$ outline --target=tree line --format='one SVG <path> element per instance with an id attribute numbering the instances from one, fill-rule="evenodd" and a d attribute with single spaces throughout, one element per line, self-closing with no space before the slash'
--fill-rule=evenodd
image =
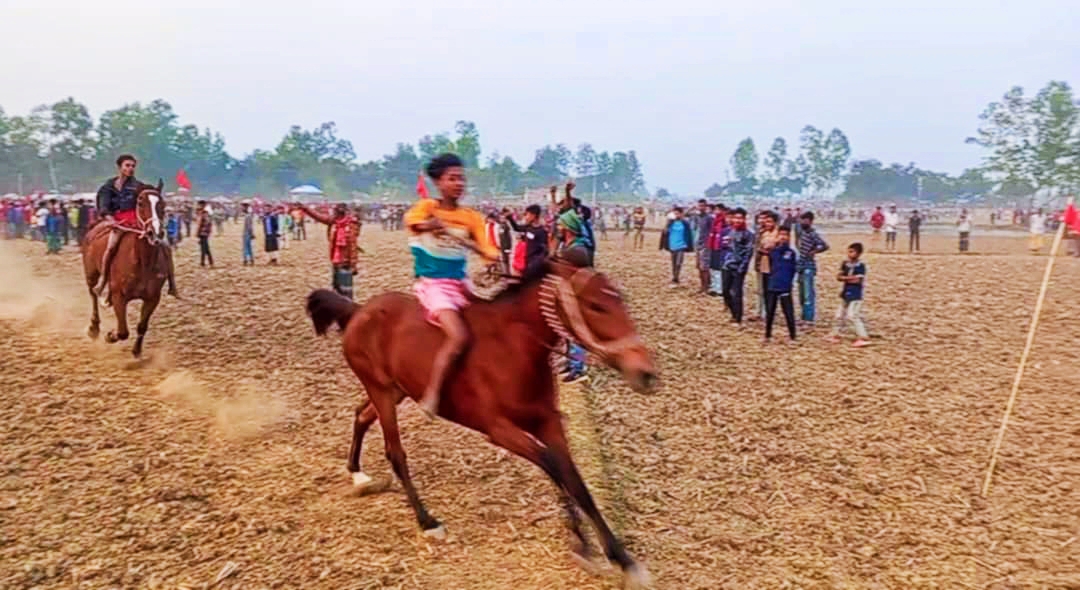
<path id="1" fill-rule="evenodd" d="M 776 199 L 835 196 L 841 201 L 858 202 L 889 199 L 947 202 L 990 196 L 1011 200 L 1040 196 L 1050 198 L 1080 189 L 1080 106 L 1067 82 L 1052 81 L 1030 98 L 1020 86 L 1012 87 L 1000 101 L 991 102 L 979 117 L 980 123 L 974 136 L 965 140 L 985 150 L 982 166 L 965 170 L 957 176 L 918 168 L 914 163 L 886 165 L 875 159 L 850 160 L 851 150 L 848 139 L 840 129 L 833 129 L 827 134 L 809 124 L 800 131 L 797 152 L 789 155 L 788 143 L 782 136 L 774 139 L 765 157 L 761 158 L 752 138 L 740 141 L 729 161 L 731 178 L 726 184 L 714 183 L 704 191 L 713 200 L 726 196 L 752 196 Z"/>
<path id="2" fill-rule="evenodd" d="M 93 191 L 113 170 L 116 155 L 130 152 L 140 158 L 139 176 L 150 179 L 165 178 L 170 184 L 178 170 L 184 169 L 199 193 L 282 195 L 290 187 L 308 183 L 320 186 L 329 196 L 345 197 L 358 192 L 378 195 L 413 192 L 419 172 L 428 159 L 447 150 L 460 154 L 469 169 L 471 190 L 480 195 L 513 194 L 562 180 L 574 174 L 583 177 L 582 190 L 600 195 L 643 196 L 646 190 L 642 167 L 635 151 L 597 151 L 590 143 L 582 143 L 573 153 L 565 144 L 546 145 L 536 150 L 529 165 L 520 164 L 511 157 L 494 152 L 482 161 L 480 134 L 474 122 L 458 120 L 452 131 L 423 136 L 414 144 L 398 143 L 392 152 L 376 160 L 358 163 L 352 143 L 340 137 L 335 122 L 326 122 L 313 129 L 291 126 L 273 150 L 257 149 L 240 159 L 227 153 L 222 134 L 181 122 L 170 104 L 160 98 L 147 104 L 133 103 L 105 112 L 95 122 L 86 107 L 71 97 L 50 105 L 37 106 L 28 115 L 8 117 L 0 107 L 0 193 L 47 190 L 67 192 Z"/>

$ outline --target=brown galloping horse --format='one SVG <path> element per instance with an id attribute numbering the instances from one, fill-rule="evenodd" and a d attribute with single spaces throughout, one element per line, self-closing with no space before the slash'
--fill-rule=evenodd
<path id="1" fill-rule="evenodd" d="M 575 506 L 585 513 L 596 528 L 608 559 L 620 566 L 630 587 L 648 586 L 648 572 L 630 556 L 604 520 L 571 457 L 548 356 L 563 337 L 572 337 L 620 373 L 636 391 L 647 391 L 654 385 L 656 372 L 651 355 L 638 336 L 618 291 L 603 275 L 565 259 L 553 259 L 528 271 L 520 282 L 509 287 L 489 302 L 474 302 L 463 313 L 472 335 L 472 346 L 461 356 L 442 393 L 438 415 L 486 435 L 491 442 L 536 464 L 555 482 L 567 511 L 569 527 L 576 539 L 574 550 L 583 559 L 591 558 Z M 362 471 L 360 461 L 363 436 L 377 418 L 382 428 L 386 454 L 426 535 L 442 536 L 442 524 L 428 513 L 411 480 L 399 434 L 396 407 L 406 396 L 418 400 L 428 380 L 432 359 L 425 351 L 436 350 L 443 333 L 428 323 L 416 298 L 402 293 L 383 293 L 360 306 L 326 289 L 311 292 L 306 304 L 317 334 L 324 334 L 335 321 L 342 330 L 344 355 L 369 396 L 356 410 L 353 437 L 347 464 L 356 487 L 367 487 L 373 480 Z M 582 263 L 580 252 L 567 255 Z"/>
<path id="2" fill-rule="evenodd" d="M 164 231 L 163 223 L 165 204 L 162 194 L 163 182 L 159 180 L 157 187 L 141 183 L 137 190 L 137 211 L 138 228 L 124 228 L 110 264 L 110 276 L 108 280 L 108 302 L 117 316 L 117 329 L 106 334 L 106 341 L 111 343 L 128 339 L 127 306 L 130 301 L 142 300 L 141 315 L 137 328 L 137 336 L 132 352 L 136 358 L 141 356 L 143 342 L 150 318 L 159 303 L 168 271 L 171 254 L 163 239 Z M 102 272 L 101 266 L 111 227 L 108 223 L 98 223 L 90 228 L 80 246 L 89 295 L 92 301 L 92 313 L 88 334 L 92 338 L 97 338 L 100 332 L 99 301 L 93 290 Z"/>

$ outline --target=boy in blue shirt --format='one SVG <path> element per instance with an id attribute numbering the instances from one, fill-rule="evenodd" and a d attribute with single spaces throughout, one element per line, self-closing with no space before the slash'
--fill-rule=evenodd
<path id="1" fill-rule="evenodd" d="M 796 269 L 797 258 L 794 251 L 789 244 L 791 227 L 784 225 L 779 230 L 775 246 L 768 253 L 770 271 L 765 293 L 766 313 L 765 341 L 766 345 L 771 339 L 777 304 L 781 306 L 791 341 L 795 340 L 796 332 L 792 293 Z"/>
<path id="2" fill-rule="evenodd" d="M 844 284 L 841 293 L 842 300 L 836 315 L 836 322 L 833 332 L 828 339 L 832 342 L 839 343 L 845 319 L 850 321 L 857 337 L 852 346 L 856 348 L 864 347 L 869 345 L 868 334 L 860 316 L 863 302 L 863 290 L 866 271 L 866 266 L 859 260 L 864 248 L 861 243 L 856 242 L 849 246 L 847 252 L 847 259 L 842 264 L 836 279 Z"/>

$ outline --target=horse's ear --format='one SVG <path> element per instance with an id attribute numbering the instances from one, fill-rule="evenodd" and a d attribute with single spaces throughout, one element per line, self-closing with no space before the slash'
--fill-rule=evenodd
<path id="1" fill-rule="evenodd" d="M 160 195 L 164 187 L 163 179 L 159 177 L 159 181 L 156 188 Z"/>

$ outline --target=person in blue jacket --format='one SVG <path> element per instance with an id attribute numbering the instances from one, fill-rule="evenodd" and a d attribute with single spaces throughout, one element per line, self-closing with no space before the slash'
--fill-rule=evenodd
<path id="1" fill-rule="evenodd" d="M 670 252 L 672 264 L 672 275 L 671 288 L 678 287 L 683 262 L 687 252 L 694 252 L 694 245 L 692 228 L 690 224 L 683 216 L 683 209 L 677 206 L 672 209 L 672 215 L 661 235 L 660 249 Z"/>

